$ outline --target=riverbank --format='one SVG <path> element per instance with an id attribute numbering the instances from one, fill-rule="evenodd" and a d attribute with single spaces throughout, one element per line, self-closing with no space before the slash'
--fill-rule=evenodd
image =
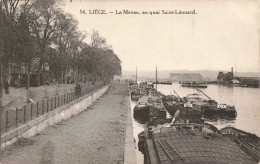
<path id="1" fill-rule="evenodd" d="M 37 135 L 28 139 L 24 139 L 19 141 L 5 150 L 2 155 L 2 163 L 6 164 L 19 163 L 33 164 L 36 163 L 109 163 L 124 163 L 124 156 L 125 136 L 129 107 L 130 109 L 128 86 L 124 83 L 113 83 L 106 94 L 103 96 L 89 108 L 81 114 L 73 118 L 50 127 Z"/>

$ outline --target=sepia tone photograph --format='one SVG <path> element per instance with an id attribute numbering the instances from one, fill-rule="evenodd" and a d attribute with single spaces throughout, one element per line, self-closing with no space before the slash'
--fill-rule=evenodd
<path id="1" fill-rule="evenodd" d="M 260 164 L 260 155 L 260 25 L 260 0 L 161 0 L 121 0 L 0 0 L 0 75 L 1 79 L 0 106 L 0 164 L 192 164 L 211 163 L 226 164 Z"/>

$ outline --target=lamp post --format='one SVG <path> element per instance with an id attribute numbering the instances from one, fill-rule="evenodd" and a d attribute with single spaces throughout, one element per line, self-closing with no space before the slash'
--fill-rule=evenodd
<path id="1" fill-rule="evenodd" d="M 2 11 L 3 11 L 2 7 L 3 5 L 3 1 L 1 0 L 0 5 L 0 17 L 1 15 L 0 24 L 0 62 L 2 62 L 3 44 L 3 39 L 1 38 L 3 38 L 2 34 L 3 28 L 3 15 Z M 1 121 L 2 115 L 2 101 L 0 103 L 0 164 L 1 164 L 1 135 L 2 119 Z M 0 100 L 2 100 L 2 63 L 0 65 Z"/>

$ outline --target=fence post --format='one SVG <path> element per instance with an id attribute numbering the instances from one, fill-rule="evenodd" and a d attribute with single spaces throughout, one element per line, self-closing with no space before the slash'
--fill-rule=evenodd
<path id="1" fill-rule="evenodd" d="M 24 120 L 23 120 L 25 124 L 26 120 L 26 106 L 24 106 L 24 113 L 23 117 L 24 115 Z"/>
<path id="2" fill-rule="evenodd" d="M 42 102 L 42 116 L 44 113 L 44 99 Z"/>
<path id="3" fill-rule="evenodd" d="M 55 110 L 57 106 L 56 101 L 56 95 L 55 98 L 55 108 L 54 108 Z"/>
<path id="4" fill-rule="evenodd" d="M 49 97 L 47 100 L 47 114 L 49 111 Z"/>
<path id="5" fill-rule="evenodd" d="M 18 127 L 18 108 L 16 108 L 16 112 L 14 113 L 16 113 L 15 118 L 15 126 Z"/>
<path id="6" fill-rule="evenodd" d="M 61 96 L 58 96 L 58 107 L 62 106 L 61 105 Z"/>
<path id="7" fill-rule="evenodd" d="M 58 101 L 57 99 L 58 103 L 57 101 L 57 107 L 59 107 L 60 101 L 60 96 L 58 96 Z"/>
<path id="8" fill-rule="evenodd" d="M 31 115 L 30 116 L 32 121 L 33 113 L 32 115 L 33 109 L 33 104 L 31 102 L 31 109 L 30 113 Z"/>
<path id="9" fill-rule="evenodd" d="M 36 113 L 37 111 L 36 115 L 38 118 L 39 114 L 39 102 L 37 102 L 37 109 Z"/>
<path id="10" fill-rule="evenodd" d="M 53 98 L 51 98 L 51 112 L 53 109 Z"/>
<path id="11" fill-rule="evenodd" d="M 8 110 L 6 110 L 6 121 L 5 130 L 7 133 L 8 129 Z"/>

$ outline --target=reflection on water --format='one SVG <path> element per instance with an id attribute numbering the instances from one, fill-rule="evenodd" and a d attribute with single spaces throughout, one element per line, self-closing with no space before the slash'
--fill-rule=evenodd
<path id="1" fill-rule="evenodd" d="M 222 119 L 212 120 L 208 120 L 207 122 L 214 125 L 219 128 L 222 128 L 228 126 L 232 126 L 245 131 L 256 134 L 256 135 L 260 136 L 260 89 L 258 88 L 229 87 L 224 86 L 212 85 L 208 85 L 208 88 L 200 89 L 210 97 L 210 98 L 215 100 L 220 103 L 224 103 L 235 106 L 237 112 L 237 116 L 235 120 L 226 120 Z M 180 97 L 184 97 L 188 94 L 195 93 L 197 89 L 193 88 L 189 88 L 181 87 L 179 83 L 174 83 L 171 85 L 157 85 L 157 89 L 161 92 L 166 95 L 172 94 L 174 89 L 178 93 Z M 142 153 L 138 151 L 138 134 L 143 131 L 144 125 L 139 123 L 133 119 L 134 135 L 136 142 L 137 158 L 138 164 L 143 164 L 143 157 Z M 136 103 L 137 102 L 131 102 L 131 108 L 133 109 Z"/>

